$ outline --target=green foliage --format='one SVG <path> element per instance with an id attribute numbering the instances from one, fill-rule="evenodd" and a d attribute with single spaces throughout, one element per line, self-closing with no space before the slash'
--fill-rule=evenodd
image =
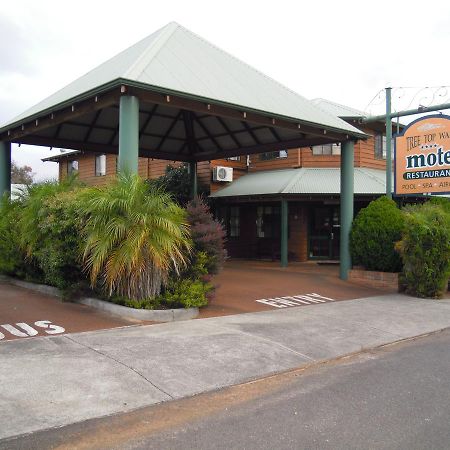
<path id="1" fill-rule="evenodd" d="M 450 214 L 450 200 L 449 198 L 441 197 L 434 197 L 427 202 L 427 203 L 432 205 L 436 205 L 440 207 L 445 213 Z"/>
<path id="2" fill-rule="evenodd" d="M 0 273 L 21 278 L 27 278 L 27 266 L 25 262 L 25 252 L 21 250 L 20 243 L 20 230 L 17 225 L 19 221 L 22 208 L 21 201 L 11 201 L 7 195 L 1 200 L 0 207 Z"/>
<path id="3" fill-rule="evenodd" d="M 50 197 L 44 201 L 38 229 L 41 237 L 33 252 L 33 257 L 37 259 L 39 266 L 44 273 L 46 283 L 66 290 L 83 278 L 80 256 L 80 250 L 81 246 L 80 237 L 81 221 L 78 212 L 79 204 L 76 191 L 60 193 L 56 196 Z"/>
<path id="4" fill-rule="evenodd" d="M 21 235 L 20 240 L 20 246 L 26 253 L 26 262 L 30 265 L 35 264 L 42 273 L 42 282 L 55 286 L 63 290 L 68 289 L 75 283 L 83 278 L 79 255 L 80 251 L 80 234 L 81 222 L 78 214 L 79 204 L 77 199 L 78 185 L 73 178 L 62 183 L 48 182 L 30 186 L 22 199 L 21 213 L 18 222 Z"/>
<path id="5" fill-rule="evenodd" d="M 28 186 L 18 200 L 13 202 L 6 198 L 0 206 L 0 272 L 56 286 L 71 296 L 86 288 L 85 273 L 90 275 L 91 287 L 98 288 L 108 300 L 131 307 L 149 309 L 199 306 L 206 305 L 209 294 L 213 288 L 208 282 L 208 271 L 217 266 L 215 247 L 210 241 L 214 230 L 214 222 L 205 205 L 200 220 L 192 220 L 197 228 L 206 224 L 207 239 L 203 233 L 196 233 L 199 244 L 191 256 L 192 243 L 186 212 L 172 201 L 171 196 L 134 175 L 121 175 L 115 183 L 101 188 L 82 188 L 75 179 L 68 179 L 59 184 L 49 182 Z"/>
<path id="6" fill-rule="evenodd" d="M 395 243 L 401 238 L 401 234 L 404 224 L 403 215 L 394 202 L 386 197 L 382 197 L 370 203 L 366 208 L 360 211 L 353 222 L 350 238 L 350 246 L 353 264 L 363 266 L 368 270 L 391 272 L 397 272 L 401 270 L 401 259 L 399 255 L 395 250 Z"/>
<path id="7" fill-rule="evenodd" d="M 172 273 L 167 283 L 163 288 L 163 292 L 157 296 L 141 299 L 131 299 L 123 296 L 119 296 L 103 297 L 106 300 L 120 305 L 138 309 L 162 309 L 200 307 L 207 305 L 210 296 L 214 288 L 208 281 L 208 275 L 204 264 L 207 258 L 205 253 L 199 252 L 196 262 L 190 269 L 185 271 L 179 275 Z"/>
<path id="8" fill-rule="evenodd" d="M 136 300 L 134 299 L 130 299 L 126 297 L 119 297 L 113 296 L 106 299 L 106 300 L 119 305 L 124 306 L 131 308 L 138 309 L 147 309 L 151 310 L 158 309 L 162 309 L 163 307 L 161 304 L 159 297 L 153 298 Z"/>
<path id="9" fill-rule="evenodd" d="M 153 181 L 153 182 L 158 188 L 170 193 L 175 201 L 180 205 L 185 206 L 191 198 L 191 188 L 189 170 L 187 164 L 182 164 L 176 167 L 169 165 L 166 167 L 166 171 L 164 175 Z M 198 185 L 198 191 L 200 195 L 208 194 L 208 187 L 200 183 Z"/>
<path id="10" fill-rule="evenodd" d="M 430 202 L 425 204 L 408 207 L 404 208 L 405 225 L 401 241 L 396 244 L 403 261 L 403 274 L 407 293 L 421 297 L 439 298 L 445 292 L 450 274 L 450 216 L 442 210 L 440 206 Z"/>
<path id="11" fill-rule="evenodd" d="M 81 209 L 85 217 L 83 232 L 85 243 L 83 258 L 85 270 L 89 272 L 92 287 L 99 285 L 108 296 L 116 295 L 135 300 L 147 299 L 159 295 L 162 285 L 166 284 L 171 270 L 177 273 L 185 267 L 191 244 L 185 211 L 172 201 L 170 195 L 144 182 L 138 175 L 119 175 L 117 180 L 107 187 L 87 189 L 81 196 L 82 205 Z"/>
<path id="12" fill-rule="evenodd" d="M 209 274 L 216 274 L 222 269 L 226 256 L 226 252 L 224 248 L 225 231 L 220 223 L 214 219 L 205 202 L 199 196 L 187 204 L 187 215 L 195 250 L 193 264 L 195 264 L 195 258 L 198 257 L 198 253 L 201 252 L 207 257 L 203 264 Z"/>
<path id="13" fill-rule="evenodd" d="M 163 293 L 159 298 L 161 304 L 166 305 L 171 308 L 182 307 L 188 308 L 191 307 L 200 307 L 207 306 L 209 294 L 215 289 L 209 282 L 209 275 L 206 265 L 208 261 L 208 256 L 205 252 L 199 251 L 195 255 L 189 268 L 183 272 L 180 276 L 176 276 L 172 275 Z"/>
<path id="14" fill-rule="evenodd" d="M 167 289 L 162 297 L 162 301 L 168 306 L 172 308 L 181 307 L 185 308 L 206 306 L 208 302 L 207 294 L 214 289 L 211 284 L 202 282 L 201 280 L 194 280 L 183 278 L 185 279 L 171 280 Z"/>

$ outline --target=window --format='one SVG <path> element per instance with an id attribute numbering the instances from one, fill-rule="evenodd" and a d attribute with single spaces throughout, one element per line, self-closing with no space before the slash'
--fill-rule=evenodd
<path id="1" fill-rule="evenodd" d="M 67 162 L 67 171 L 68 175 L 74 174 L 74 173 L 78 172 L 78 166 L 79 168 L 78 161 L 76 160 L 72 160 Z"/>
<path id="2" fill-rule="evenodd" d="M 387 152 L 386 145 L 386 138 L 385 134 L 380 133 L 375 135 L 375 151 L 374 153 L 375 159 L 386 159 Z M 392 138 L 391 143 L 391 152 L 393 152 L 394 146 L 394 138 Z"/>
<path id="3" fill-rule="evenodd" d="M 98 176 L 102 176 L 106 175 L 106 157 L 105 153 L 100 155 L 96 155 L 95 160 L 95 175 Z"/>
<path id="4" fill-rule="evenodd" d="M 265 160 L 269 160 L 283 158 L 287 158 L 288 154 L 288 151 L 286 150 L 279 150 L 281 151 L 276 151 L 263 153 L 259 155 L 260 160 L 265 161 Z"/>
<path id="5" fill-rule="evenodd" d="M 229 223 L 229 228 L 228 226 L 229 233 L 229 237 L 239 237 L 240 235 L 240 208 L 237 206 L 231 206 L 230 208 Z"/>
<path id="6" fill-rule="evenodd" d="M 386 159 L 386 136 L 383 134 L 376 134 L 375 137 L 375 154 L 374 152 L 375 159 Z"/>
<path id="7" fill-rule="evenodd" d="M 240 206 L 221 206 L 216 209 L 216 218 L 223 224 L 225 229 L 226 229 L 227 237 L 240 237 Z"/>
<path id="8" fill-rule="evenodd" d="M 256 219 L 257 237 L 260 238 L 275 238 L 280 236 L 280 207 L 276 206 L 258 206 L 257 209 L 257 221 Z"/>
<path id="9" fill-rule="evenodd" d="M 341 146 L 340 142 L 335 144 L 329 144 L 313 146 L 312 148 L 312 152 L 314 156 L 323 155 L 340 155 L 341 153 Z"/>
<path id="10" fill-rule="evenodd" d="M 228 161 L 240 161 L 240 156 L 235 156 L 233 157 L 229 157 L 225 159 Z"/>

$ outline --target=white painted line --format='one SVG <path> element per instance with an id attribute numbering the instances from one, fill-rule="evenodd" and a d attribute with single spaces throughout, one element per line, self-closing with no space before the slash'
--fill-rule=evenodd
<path id="1" fill-rule="evenodd" d="M 298 304 L 309 304 L 309 303 L 303 300 L 297 299 L 295 297 L 291 296 L 286 296 L 288 297 L 284 297 L 295 302 Z"/>
<path id="2" fill-rule="evenodd" d="M 308 302 L 315 303 L 321 303 L 325 301 L 321 300 L 320 300 L 312 298 L 306 295 L 302 295 L 300 296 L 296 296 L 308 301 Z"/>
<path id="3" fill-rule="evenodd" d="M 278 297 L 266 299 L 260 299 L 255 301 L 261 303 L 278 308 L 283 308 L 288 307 L 308 305 L 325 303 L 329 301 L 335 301 L 334 299 L 327 297 L 322 296 L 316 293 L 312 293 L 308 294 L 290 296 Z"/>
<path id="4" fill-rule="evenodd" d="M 297 301 L 307 305 L 310 305 L 310 303 L 304 299 L 302 298 L 303 299 L 297 298 L 301 296 L 293 296 Z"/>
<path id="5" fill-rule="evenodd" d="M 0 325 L 1 328 L 16 337 L 25 338 L 32 337 L 38 335 L 39 331 L 45 331 L 46 334 L 51 335 L 56 334 L 60 334 L 65 332 L 64 328 L 57 325 L 52 324 L 52 322 L 47 320 L 37 321 L 32 325 L 35 327 L 42 328 L 45 330 L 38 330 L 34 328 L 26 323 L 16 323 L 15 326 L 8 324 L 4 324 Z M 6 337 L 4 333 L 0 332 L 0 340 L 2 340 Z"/>
<path id="6" fill-rule="evenodd" d="M 289 306 L 298 306 L 298 303 L 293 302 L 289 300 L 281 298 L 280 297 L 277 301 L 282 304 Z"/>
<path id="7" fill-rule="evenodd" d="M 307 295 L 315 297 L 320 298 L 331 301 L 335 301 L 335 300 L 331 298 L 325 297 L 316 293 L 312 293 Z"/>
<path id="8" fill-rule="evenodd" d="M 263 299 L 259 300 L 256 300 L 256 302 L 262 303 L 271 306 L 279 308 L 284 308 L 288 306 L 284 305 L 280 305 L 276 303 L 270 299 Z"/>

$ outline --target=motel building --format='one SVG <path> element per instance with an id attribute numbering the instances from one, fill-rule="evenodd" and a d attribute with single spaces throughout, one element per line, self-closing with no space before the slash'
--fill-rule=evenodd
<path id="1" fill-rule="evenodd" d="M 0 194 L 10 190 L 11 143 L 56 147 L 69 151 L 44 160 L 58 163 L 60 179 L 77 170 L 80 180 L 89 184 L 104 184 L 122 171 L 134 172 L 149 180 L 161 176 L 168 165 L 188 163 L 194 193 L 198 182 L 208 186 L 216 214 L 226 226 L 228 252 L 231 257 L 280 260 L 283 267 L 290 261 L 340 260 L 340 277 L 345 279 L 350 268 L 349 237 L 351 223 L 355 213 L 375 198 L 385 193 L 385 121 L 360 124 L 366 113 L 322 99 L 308 100 L 176 23 L 170 23 L 94 69 L 15 118 L 0 126 Z"/>
<path id="2" fill-rule="evenodd" d="M 290 148 L 251 155 L 242 155 L 197 163 L 197 182 L 206 187 L 214 201 L 215 214 L 224 224 L 227 234 L 226 246 L 229 256 L 235 258 L 279 260 L 281 255 L 281 201 L 286 200 L 288 204 L 288 260 L 303 262 L 310 260 L 327 261 L 338 261 L 340 253 L 340 167 L 341 147 L 339 143 L 334 143 L 298 148 Z M 360 111 L 322 99 L 316 99 L 311 102 L 323 110 L 357 126 L 368 135 L 368 139 L 358 141 L 354 147 L 354 208 L 355 214 L 372 200 L 385 193 L 386 145 L 383 121 L 360 126 L 358 121 L 367 115 Z M 43 160 L 58 163 L 60 180 L 76 170 L 80 180 L 90 185 L 103 185 L 117 175 L 117 155 L 83 151 L 69 151 Z M 154 179 L 164 174 L 167 165 L 176 166 L 178 162 L 140 157 L 138 169 L 140 176 L 146 179 Z M 255 141 L 264 140 L 263 130 L 254 130 Z"/>

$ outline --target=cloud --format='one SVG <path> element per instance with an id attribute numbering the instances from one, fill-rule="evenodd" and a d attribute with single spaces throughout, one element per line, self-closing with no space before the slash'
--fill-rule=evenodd
<path id="1" fill-rule="evenodd" d="M 2 63 L 0 66 L 0 76 L 13 73 L 18 74 L 29 74 L 33 71 L 32 56 L 32 52 L 29 51 L 29 45 L 24 30 L 16 23 L 5 16 L 0 16 L 0 41 L 2 44 L 0 47 L 0 59 Z"/>

